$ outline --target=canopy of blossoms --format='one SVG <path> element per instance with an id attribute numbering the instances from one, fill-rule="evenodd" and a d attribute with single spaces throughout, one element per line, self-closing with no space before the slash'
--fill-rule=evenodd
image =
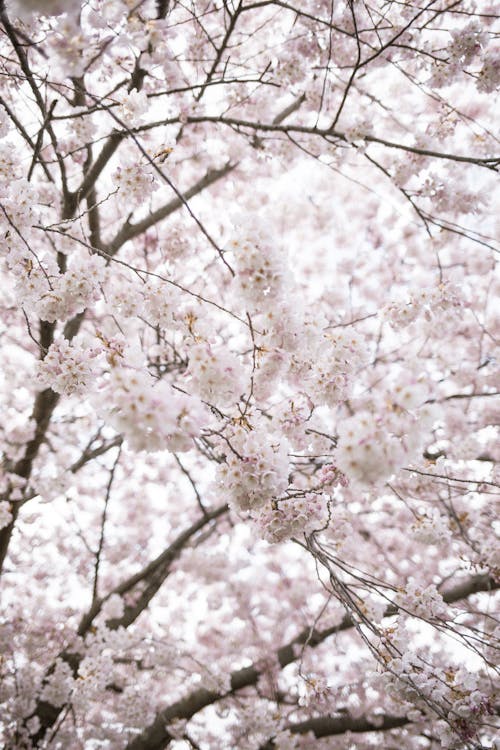
<path id="1" fill-rule="evenodd" d="M 498 90 L 500 82 L 500 11 L 490 0 L 0 0 L 0 383 L 0 745 L 8 750 L 233 750 L 474 750 L 493 747 L 498 729 L 499 583 L 499 291 Z"/>

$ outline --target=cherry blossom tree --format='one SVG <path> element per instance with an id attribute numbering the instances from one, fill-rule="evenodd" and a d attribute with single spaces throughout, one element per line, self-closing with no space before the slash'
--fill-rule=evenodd
<path id="1" fill-rule="evenodd" d="M 0 503 L 0 742 L 5 749 L 161 750 L 240 748 L 244 750 L 495 748 L 500 627 L 498 606 L 499 384 L 495 350 L 500 336 L 497 275 L 500 145 L 494 111 L 500 76 L 500 13 L 491 0 L 1 0 L 0 167 L 2 385 Z"/>

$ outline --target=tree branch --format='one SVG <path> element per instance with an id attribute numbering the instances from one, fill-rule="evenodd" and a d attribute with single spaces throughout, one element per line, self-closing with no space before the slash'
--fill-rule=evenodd
<path id="1" fill-rule="evenodd" d="M 24 455 L 13 467 L 12 472 L 25 479 L 29 478 L 34 460 L 45 437 L 52 414 L 59 400 L 60 396 L 49 388 L 39 392 L 36 396 L 31 417 L 35 424 L 35 433 L 33 438 L 27 443 Z M 20 508 L 21 502 L 11 503 L 12 521 L 0 530 L 0 576 L 2 572 L 9 545 Z M 9 491 L 4 499 L 8 500 Z"/>
<path id="2" fill-rule="evenodd" d="M 115 255 L 116 253 L 124 243 L 138 236 L 183 206 L 186 201 L 203 191 L 203 190 L 228 174 L 236 168 L 237 164 L 228 163 L 220 169 L 211 169 L 196 183 L 182 194 L 184 201 L 179 197 L 174 198 L 168 203 L 158 209 L 142 220 L 134 224 L 126 222 L 122 227 L 106 249 L 107 255 Z"/>
<path id="3" fill-rule="evenodd" d="M 224 504 L 203 516 L 177 537 L 172 544 L 140 571 L 118 585 L 104 597 L 94 600 L 88 612 L 81 619 L 77 632 L 80 637 L 84 637 L 101 611 L 103 604 L 114 594 L 122 595 L 131 591 L 139 584 L 146 582 L 146 586 L 133 606 L 126 607 L 122 618 L 117 618 L 106 623 L 110 629 L 125 628 L 135 621 L 149 603 L 169 574 L 171 565 L 179 556 L 183 549 L 193 536 L 205 526 L 228 511 L 228 507 Z M 37 747 L 57 721 L 65 706 L 56 707 L 45 701 L 39 699 L 31 715 L 25 718 L 24 724 L 35 717 L 40 721 L 35 733 L 30 735 L 33 747 Z M 66 650 L 58 654 L 57 658 L 61 659 L 69 665 L 75 678 L 83 655 Z M 56 659 L 45 674 L 48 676 L 54 671 Z M 17 750 L 17 746 L 13 746 L 10 750 Z"/>
<path id="4" fill-rule="evenodd" d="M 247 128 L 254 131 L 271 132 L 280 132 L 284 134 L 293 133 L 308 135 L 315 135 L 325 138 L 333 138 L 348 144 L 349 140 L 343 132 L 330 128 L 321 128 L 295 124 L 285 125 L 273 122 L 265 123 L 228 117 L 204 115 L 205 116 L 189 116 L 186 122 L 195 124 L 207 122 L 219 123 L 234 128 Z M 384 139 L 367 133 L 362 137 L 364 141 L 381 145 L 387 148 L 395 149 L 414 154 L 446 160 L 473 164 L 497 172 L 500 165 L 500 156 L 484 157 L 476 157 L 457 154 L 416 147 Z M 164 119 L 136 129 L 136 132 L 163 126 L 165 122 Z M 176 120 L 169 120 L 170 125 Z"/>
<path id="5" fill-rule="evenodd" d="M 126 750 L 163 750 L 173 738 L 169 733 L 167 727 L 174 719 L 189 719 L 204 708 L 235 693 L 242 688 L 257 684 L 263 670 L 254 665 L 232 672 L 230 681 L 231 687 L 227 692 L 210 691 L 202 688 L 196 690 L 158 713 L 154 721 L 126 746 Z M 276 652 L 277 661 L 282 668 L 298 659 L 302 652 L 299 647 L 307 645 L 313 648 L 324 642 L 330 636 L 354 627 L 354 622 L 347 614 L 338 625 L 321 631 L 305 628 L 296 638 Z M 474 593 L 496 589 L 500 586 L 500 582 L 496 582 L 487 575 L 479 575 L 462 581 L 442 595 L 445 602 L 450 603 L 466 598 Z M 397 614 L 397 608 L 392 606 L 386 610 L 386 616 Z"/>
<path id="6" fill-rule="evenodd" d="M 53 129 L 50 124 L 50 115 L 48 115 L 44 100 L 34 79 L 25 50 L 19 42 L 16 31 L 10 22 L 2 3 L 0 10 L 0 19 L 5 29 L 7 35 L 11 43 L 18 58 L 20 66 L 32 91 L 43 118 L 42 133 L 44 126 L 49 135 L 59 167 L 62 186 L 62 190 L 65 200 L 69 194 L 67 187 L 66 168 L 64 160 L 58 150 L 57 139 Z"/>
<path id="7" fill-rule="evenodd" d="M 84 200 L 90 193 L 94 187 L 97 180 L 118 147 L 127 134 L 126 132 L 122 132 L 114 131 L 108 138 L 101 150 L 95 161 L 86 173 L 80 186 L 72 195 L 76 205 L 80 201 Z"/>
<path id="8" fill-rule="evenodd" d="M 401 717 L 386 715 L 377 717 L 377 724 L 373 723 L 365 717 L 353 717 L 348 715 L 339 717 L 327 716 L 316 717 L 300 722 L 288 725 L 283 728 L 294 734 L 304 734 L 312 731 L 317 739 L 330 736 L 340 735 L 349 732 L 358 733 L 378 731 L 385 731 L 403 726 L 411 722 L 405 716 Z M 272 750 L 276 747 L 273 739 L 272 739 L 259 748 L 259 750 Z"/>
<path id="9" fill-rule="evenodd" d="M 134 604 L 126 607 L 122 617 L 111 620 L 106 623 L 109 628 L 127 627 L 135 621 L 148 605 L 169 574 L 171 564 L 179 555 L 189 540 L 199 531 L 210 522 L 227 513 L 228 505 L 223 505 L 207 513 L 178 536 L 176 540 L 164 551 L 141 570 L 134 574 L 117 586 L 103 598 L 96 600 L 87 614 L 82 618 L 78 630 L 78 635 L 83 636 L 87 633 L 95 618 L 100 612 L 105 601 L 115 594 L 121 596 L 132 591 L 139 584 L 146 584 Z"/>

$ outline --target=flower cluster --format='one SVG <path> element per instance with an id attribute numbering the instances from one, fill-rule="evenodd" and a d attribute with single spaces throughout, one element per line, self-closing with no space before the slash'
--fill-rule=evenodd
<path id="1" fill-rule="evenodd" d="M 331 487 L 337 485 L 344 487 L 347 487 L 349 483 L 348 478 L 333 464 L 324 464 L 318 472 L 317 477 L 319 484 L 324 487 L 325 486 Z"/>
<path id="2" fill-rule="evenodd" d="M 28 256 L 19 258 L 13 269 L 17 277 L 17 288 L 24 305 L 35 312 L 41 319 L 50 322 L 58 320 L 65 321 L 82 312 L 91 303 L 99 299 L 100 283 L 104 280 L 106 269 L 105 261 L 100 256 L 76 253 L 71 258 L 68 270 L 61 274 L 49 260 L 41 262 Z"/>
<path id="3" fill-rule="evenodd" d="M 354 377 L 367 362 L 369 350 L 364 336 L 340 329 L 329 332 L 326 318 L 320 314 L 311 314 L 299 301 L 292 308 L 284 304 L 279 317 L 270 309 L 259 323 L 259 327 L 269 331 L 262 338 L 262 343 L 257 360 L 255 384 L 257 393 L 266 396 L 273 392 L 273 384 L 280 378 L 287 381 L 290 386 L 300 391 L 302 397 L 307 399 L 309 412 L 315 405 L 335 406 L 350 396 Z"/>
<path id="4" fill-rule="evenodd" d="M 435 318 L 444 313 L 451 317 L 459 315 L 464 303 L 454 286 L 444 284 L 440 284 L 433 288 L 423 288 L 409 295 L 407 301 L 393 301 L 387 304 L 382 310 L 382 315 L 394 329 L 400 329 L 415 321 L 420 315 L 424 315 L 427 319 Z"/>
<path id="5" fill-rule="evenodd" d="M 48 16 L 54 16 L 66 13 L 76 13 L 80 8 L 81 4 L 79 0 L 52 0 L 13 0 L 12 5 L 12 10 L 15 15 L 25 19 L 31 13 L 39 13 Z"/>
<path id="6" fill-rule="evenodd" d="M 113 181 L 120 192 L 120 197 L 124 200 L 135 202 L 139 202 L 143 201 L 156 189 L 157 185 L 154 174 L 149 164 L 135 163 L 131 163 L 127 165 L 123 164 L 117 168 L 113 176 Z"/>
<path id="7" fill-rule="evenodd" d="M 32 419 L 26 420 L 25 415 L 20 414 L 15 410 L 8 409 L 4 412 L 5 424 L 0 447 L 5 456 L 14 461 L 18 460 L 24 452 L 26 443 L 33 439 L 36 431 L 36 422 Z M 20 489 L 24 484 L 25 480 L 16 474 L 6 473 L 0 473 L 0 492 L 3 492 L 10 485 L 10 499 L 20 499 L 21 495 Z M 17 492 L 14 498 L 12 492 Z"/>
<path id="8" fill-rule="evenodd" d="M 101 347 L 87 348 L 76 342 L 70 342 L 62 337 L 53 342 L 44 359 L 38 364 L 37 381 L 42 388 L 50 388 L 57 393 L 65 395 L 78 395 L 87 391 L 95 378 L 97 364 L 95 360 L 103 351 Z"/>
<path id="9" fill-rule="evenodd" d="M 400 329 L 405 327 L 417 319 L 421 309 L 411 300 L 406 302 L 392 301 L 388 303 L 383 307 L 381 312 L 383 317 L 387 320 L 394 329 Z"/>
<path id="10" fill-rule="evenodd" d="M 10 121 L 8 116 L 6 112 L 2 111 L 0 114 L 0 139 L 2 139 L 9 133 L 10 129 Z M 4 175 L 3 173 L 4 178 L 8 176 L 8 172 L 7 174 L 3 169 Z M 12 180 L 12 174 L 11 177 Z"/>
<path id="11" fill-rule="evenodd" d="M 30 253 L 26 246 L 24 234 L 33 222 L 35 211 L 34 207 L 38 200 L 38 196 L 36 188 L 24 178 L 14 179 L 15 171 L 10 179 L 5 175 L 6 180 L 2 186 L 2 211 L 0 215 L 0 224 L 4 238 L 6 247 L 10 252 L 14 251 L 14 258 L 8 257 L 9 267 L 18 260 L 17 252 L 21 251 L 25 255 Z M 3 163 L 4 170 L 8 170 L 11 160 L 4 150 Z"/>
<path id="12" fill-rule="evenodd" d="M 338 431 L 339 444 L 335 452 L 336 463 L 343 473 L 360 485 L 368 488 L 379 483 L 395 472 L 404 462 L 404 449 L 399 440 L 392 434 L 388 433 L 383 419 L 367 412 L 360 412 L 340 424 Z"/>
<path id="13" fill-rule="evenodd" d="M 488 50 L 483 57 L 483 63 L 477 79 L 477 87 L 479 91 L 486 93 L 491 93 L 497 90 L 500 84 L 500 50 Z"/>
<path id="14" fill-rule="evenodd" d="M 338 446 L 335 452 L 336 466 L 349 478 L 359 485 L 368 489 L 377 486 L 413 459 L 421 444 L 425 430 L 429 428 L 435 418 L 434 410 L 425 404 L 417 408 L 422 402 L 425 390 L 418 383 L 401 388 L 398 393 L 391 393 L 392 398 L 388 401 L 389 409 L 377 415 L 367 411 L 361 411 L 340 423 L 338 430 Z"/>
<path id="15" fill-rule="evenodd" d="M 134 91 L 120 93 L 117 98 L 119 105 L 117 109 L 117 116 L 129 127 L 134 127 L 140 125 L 144 116 L 148 109 L 148 100 L 145 92 Z"/>
<path id="16" fill-rule="evenodd" d="M 143 314 L 143 306 L 144 300 L 142 292 L 131 280 L 130 277 L 124 274 L 116 273 L 113 284 L 107 284 L 105 290 L 105 295 L 107 308 L 111 314 L 116 315 L 117 313 L 128 319 L 132 319 L 136 316 Z"/>
<path id="17" fill-rule="evenodd" d="M 308 674 L 303 676 L 303 683 L 301 686 L 304 692 L 300 699 L 300 704 L 305 706 L 309 709 L 327 711 L 332 708 L 332 700 L 334 696 L 334 692 L 329 685 L 327 680 L 324 676 Z"/>
<path id="18" fill-rule="evenodd" d="M 223 409 L 237 403 L 244 392 L 245 388 L 244 368 L 240 361 L 227 347 L 217 346 L 201 343 L 191 345 L 188 350 L 189 362 L 187 372 L 189 379 L 189 387 L 191 391 L 210 404 Z"/>
<path id="19" fill-rule="evenodd" d="M 58 32 L 51 38 L 51 45 L 55 65 L 63 75 L 76 76 L 83 75 L 87 64 L 91 61 L 92 57 L 96 50 L 92 37 L 83 33 L 77 18 L 70 14 L 77 8 L 69 2 L 68 7 L 69 14 L 58 20 L 54 25 Z M 61 12 L 56 10 L 57 14 Z"/>
<path id="20" fill-rule="evenodd" d="M 156 381 L 153 377 L 142 371 L 131 367 L 115 367 L 111 373 L 108 386 L 102 391 L 96 402 L 97 409 L 105 414 L 109 423 L 126 438 L 131 448 L 137 451 L 158 451 L 167 449 L 173 452 L 189 451 L 193 446 L 193 438 L 198 437 L 206 418 L 204 410 L 199 401 L 173 389 L 171 385 L 162 380 Z"/>
<path id="21" fill-rule="evenodd" d="M 447 176 L 444 176 L 437 172 L 428 174 L 419 191 L 420 196 L 427 199 L 432 202 L 433 208 L 441 213 L 460 214 L 475 214 L 479 212 L 480 208 L 488 202 L 488 197 L 480 191 L 463 186 L 457 187 L 452 191 L 449 190 L 451 166 L 447 166 Z"/>
<path id="22" fill-rule="evenodd" d="M 487 44 L 488 36 L 483 26 L 477 21 L 472 21 L 463 28 L 452 31 L 452 40 L 448 46 L 447 50 L 450 56 L 453 61 L 461 61 L 465 65 L 470 64 L 476 55 L 480 54 L 482 48 Z"/>
<path id="23" fill-rule="evenodd" d="M 414 578 L 410 578 L 405 587 L 396 594 L 394 603 L 408 613 L 424 619 L 445 619 L 449 616 L 448 609 L 441 596 L 434 585 L 419 585 Z"/>
<path id="24" fill-rule="evenodd" d="M 395 385 L 390 391 L 390 408 L 405 411 L 419 407 L 425 402 L 428 397 L 428 389 L 424 383 L 412 378 L 407 383 Z"/>
<path id="25" fill-rule="evenodd" d="M 350 333 L 339 331 L 334 334 L 325 335 L 313 368 L 313 392 L 319 403 L 334 406 L 348 398 L 350 394 L 354 375 L 367 363 L 367 349 L 364 337 Z"/>
<path id="26" fill-rule="evenodd" d="M 477 739 L 477 731 L 485 714 L 493 713 L 488 698 L 480 691 L 478 676 L 473 672 L 464 668 L 458 669 L 451 665 L 444 668 L 430 662 L 416 653 L 404 648 L 400 656 L 386 660 L 386 673 L 381 677 L 385 693 L 399 711 L 403 705 L 410 718 L 417 717 L 419 709 L 422 713 L 428 713 L 430 707 L 442 718 L 436 724 L 436 732 L 443 748 L 454 748 L 463 747 L 463 742 Z"/>
<path id="27" fill-rule="evenodd" d="M 124 604 L 123 598 L 116 594 L 112 594 L 110 597 L 105 600 L 102 607 L 101 612 L 105 620 L 112 619 L 118 619 L 122 617 L 124 612 L 125 605 Z"/>
<path id="28" fill-rule="evenodd" d="M 272 245 L 262 232 L 256 232 L 238 240 L 233 240 L 227 249 L 231 250 L 235 256 L 236 277 L 234 284 L 235 298 L 242 301 L 247 307 L 250 312 L 262 312 L 269 309 L 274 309 L 286 290 L 286 267 L 282 252 Z"/>
<path id="29" fill-rule="evenodd" d="M 143 291 L 144 297 L 144 304 L 147 319 L 154 325 L 158 325 L 164 328 L 176 327 L 176 316 L 182 303 L 182 299 L 178 289 L 172 286 L 156 282 L 148 282 L 145 286 Z"/>
<path id="30" fill-rule="evenodd" d="M 310 398 L 305 393 L 299 393 L 290 398 L 285 400 L 277 405 L 274 411 L 275 418 L 279 421 L 280 428 L 289 441 L 296 447 L 300 449 L 306 449 L 309 441 L 309 437 L 304 428 L 313 414 L 314 406 Z"/>
<path id="31" fill-rule="evenodd" d="M 412 525 L 411 529 L 413 538 L 417 541 L 426 544 L 442 544 L 448 542 L 451 536 L 450 524 L 448 517 L 441 515 L 437 508 L 431 508 L 426 509 L 425 514 L 418 516 Z"/>
<path id="32" fill-rule="evenodd" d="M 20 163 L 15 148 L 11 142 L 0 144 L 0 178 L 3 180 L 13 181 Z"/>
<path id="33" fill-rule="evenodd" d="M 275 501 L 261 510 L 256 519 L 256 526 L 262 538 L 271 543 L 281 542 L 303 533 L 309 533 L 325 526 L 328 516 L 328 496 L 311 493 L 307 493 L 303 495 L 294 496 Z"/>
<path id="34" fill-rule="evenodd" d="M 71 668 L 68 663 L 60 658 L 56 658 L 53 671 L 46 677 L 40 696 L 42 700 L 56 707 L 61 707 L 67 702 L 74 687 L 74 680 Z"/>
<path id="35" fill-rule="evenodd" d="M 238 429 L 230 441 L 231 449 L 227 453 L 225 462 L 219 466 L 217 474 L 218 483 L 227 495 L 229 504 L 237 511 L 247 511 L 261 508 L 274 498 L 278 498 L 286 489 L 288 485 L 289 462 L 287 453 L 288 447 L 286 439 L 275 439 L 260 426 L 249 431 Z"/>
<path id="36" fill-rule="evenodd" d="M 343 130 L 345 138 L 349 143 L 358 144 L 363 141 L 365 137 L 373 132 L 373 124 L 369 116 L 355 117 L 350 123 L 344 126 Z"/>
<path id="37" fill-rule="evenodd" d="M 175 284 L 155 283 L 146 283 L 143 291 L 145 311 L 148 321 L 163 328 L 180 331 L 190 338 L 208 340 L 213 333 L 210 319 L 205 315 L 200 302 L 195 296 L 184 294 Z"/>

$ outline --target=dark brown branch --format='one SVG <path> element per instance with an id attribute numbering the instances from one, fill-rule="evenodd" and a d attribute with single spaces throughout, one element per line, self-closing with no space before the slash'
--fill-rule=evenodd
<path id="1" fill-rule="evenodd" d="M 357 25 L 357 21 L 353 2 L 349 6 L 354 28 L 354 34 L 356 42 L 356 60 L 349 77 L 343 92 L 340 103 L 337 109 L 335 116 L 331 125 L 331 130 L 334 130 L 339 120 L 346 103 L 350 91 L 353 85 L 355 76 L 360 67 L 361 57 L 361 48 Z"/>
<path id="2" fill-rule="evenodd" d="M 168 575 L 171 564 L 178 556 L 189 540 L 208 523 L 228 512 L 228 506 L 224 505 L 206 514 L 179 536 L 168 548 L 141 570 L 114 588 L 107 598 L 113 594 L 123 595 L 129 592 L 139 584 L 146 581 L 147 585 L 144 589 L 138 602 L 134 605 L 126 609 L 122 618 L 108 622 L 108 627 L 115 629 L 121 626 L 126 627 L 132 623 L 147 606 Z M 78 633 L 82 635 L 82 629 L 81 624 Z"/>
<path id="3" fill-rule="evenodd" d="M 294 100 L 289 106 L 284 109 L 277 115 L 273 118 L 272 123 L 274 125 L 279 125 L 292 114 L 300 108 L 302 104 L 306 99 L 306 94 L 302 94 Z"/>
<path id="4" fill-rule="evenodd" d="M 116 471 L 121 455 L 121 444 L 118 448 L 117 455 L 110 471 L 109 478 L 106 489 L 104 504 L 101 520 L 100 536 L 97 550 L 95 554 L 94 575 L 92 602 L 96 602 L 98 599 L 99 577 L 101 557 L 104 546 L 107 515 L 108 506 L 111 494 L 112 487 Z"/>
<path id="5" fill-rule="evenodd" d="M 101 611 L 103 604 L 114 594 L 122 595 L 132 591 L 137 585 L 146 584 L 141 593 L 139 598 L 134 605 L 126 607 L 122 618 L 117 618 L 106 623 L 110 629 L 116 629 L 120 627 L 128 627 L 142 613 L 165 580 L 169 575 L 172 563 L 177 559 L 188 542 L 205 526 L 227 512 L 229 508 L 225 504 L 207 513 L 178 536 L 170 546 L 141 570 L 118 585 L 105 596 L 94 601 L 90 609 L 81 620 L 78 630 L 78 635 L 83 638 L 89 631 L 95 619 Z M 32 714 L 26 718 L 25 722 L 36 716 L 40 723 L 38 729 L 31 737 L 32 747 L 37 747 L 43 740 L 46 734 L 56 723 L 64 707 L 55 707 L 43 700 L 39 700 Z M 58 658 L 66 662 L 76 677 L 82 656 L 66 650 L 59 654 Z M 55 665 L 55 661 L 46 673 L 47 677 L 53 672 Z M 16 745 L 9 750 L 18 750 Z"/>
<path id="6" fill-rule="evenodd" d="M 295 124 L 285 125 L 273 123 L 265 123 L 235 118 L 205 115 L 207 116 L 192 116 L 187 118 L 187 122 L 194 124 L 208 122 L 218 123 L 234 128 L 249 129 L 253 131 L 287 133 L 295 133 L 307 135 L 314 135 L 329 139 L 336 139 L 344 143 L 350 142 L 344 133 L 330 128 L 320 128 Z M 484 157 L 476 157 L 437 151 L 408 145 L 391 141 L 368 134 L 362 137 L 366 142 L 378 144 L 393 149 L 424 156 L 428 156 L 439 159 L 474 164 L 497 172 L 500 164 L 500 156 Z M 163 126 L 166 121 L 158 121 L 136 129 L 136 132 Z M 169 120 L 170 124 L 176 120 Z"/>
<path id="7" fill-rule="evenodd" d="M 182 194 L 184 201 L 179 197 L 174 198 L 168 203 L 158 209 L 142 220 L 134 224 L 126 222 L 122 227 L 106 249 L 107 255 L 115 255 L 116 253 L 124 243 L 138 236 L 183 206 L 185 202 L 199 193 L 234 170 L 237 165 L 229 163 L 220 169 L 211 169 L 196 183 Z"/>
<path id="8" fill-rule="evenodd" d="M 177 558 L 191 538 L 209 523 L 228 512 L 228 505 L 223 505 L 207 513 L 191 526 L 178 536 L 172 544 L 139 572 L 134 574 L 117 586 L 105 597 L 95 602 L 89 612 L 82 620 L 77 633 L 82 636 L 86 633 L 107 599 L 114 594 L 121 596 L 132 591 L 137 586 L 144 583 L 140 595 L 133 605 L 126 606 L 122 617 L 111 620 L 106 623 L 109 628 L 127 627 L 135 621 L 146 608 L 169 574 L 172 562 Z"/>
<path id="9" fill-rule="evenodd" d="M 49 124 L 58 100 L 54 99 L 51 104 L 45 116 L 39 132 L 37 138 L 33 151 L 32 161 L 27 176 L 27 180 L 30 181 L 32 175 L 37 162 L 40 158 L 40 153 L 42 149 L 43 141 L 43 135 Z"/>
<path id="10" fill-rule="evenodd" d="M 37 393 L 35 399 L 32 413 L 30 419 L 35 423 L 35 433 L 33 438 L 27 443 L 23 457 L 12 466 L 12 472 L 24 479 L 28 480 L 31 474 L 33 463 L 44 440 L 54 411 L 60 399 L 59 394 L 49 388 Z M 12 503 L 12 521 L 0 530 L 0 576 L 1 576 L 11 538 L 22 502 Z M 40 340 L 39 344 L 42 352 L 46 353 L 52 342 L 54 336 L 55 324 L 40 320 Z M 63 333 L 66 339 L 70 340 L 77 335 L 83 319 L 83 312 L 66 323 Z M 3 499 L 8 500 L 8 491 Z"/>
<path id="11" fill-rule="evenodd" d="M 90 243 L 93 248 L 102 249 L 100 211 L 95 184 L 88 192 L 86 196 L 87 212 L 89 231 L 89 235 Z M 87 158 L 84 165 L 84 175 L 87 175 L 90 168 L 92 167 L 93 157 L 92 144 L 87 145 Z"/>
<path id="12" fill-rule="evenodd" d="M 37 394 L 31 417 L 36 426 L 34 437 L 27 443 L 24 455 L 13 467 L 12 472 L 25 479 L 29 478 L 34 460 L 43 441 L 53 412 L 59 400 L 59 395 L 50 389 L 45 389 Z M 12 519 L 9 525 L 0 530 L 0 576 L 2 571 L 9 545 L 20 508 L 21 502 L 12 503 Z"/>
<path id="13" fill-rule="evenodd" d="M 59 167 L 61 177 L 62 189 L 65 200 L 69 194 L 67 187 L 66 168 L 64 160 L 58 150 L 58 145 L 56 135 L 50 123 L 50 116 L 47 118 L 47 109 L 43 98 L 33 76 L 26 53 L 22 46 L 19 42 L 16 31 L 12 25 L 2 4 L 0 11 L 0 19 L 18 58 L 21 68 L 32 91 L 35 99 L 44 119 L 44 125 L 50 138 Z"/>
<path id="14" fill-rule="evenodd" d="M 134 224 L 127 220 L 114 238 L 105 249 L 108 255 L 114 256 L 124 243 L 135 238 L 183 206 L 187 205 L 187 201 L 234 170 L 239 165 L 228 162 L 225 166 L 219 169 L 210 169 L 202 178 L 186 191 L 179 194 L 168 203 L 158 209 L 141 221 Z M 273 123 L 277 125 L 282 122 L 291 114 L 299 108 L 305 99 L 305 95 L 301 95 L 297 99 L 274 118 Z M 126 132 L 121 135 L 125 137 Z"/>
<path id="15" fill-rule="evenodd" d="M 242 2 L 240 1 L 238 6 L 232 14 L 230 12 L 230 21 L 228 25 L 223 39 L 219 48 L 217 49 L 215 58 L 206 77 L 206 80 L 196 97 L 197 102 L 201 99 L 205 91 L 206 86 L 209 85 L 215 73 L 229 42 L 231 36 L 235 28 L 238 18 L 242 11 Z"/>
<path id="16" fill-rule="evenodd" d="M 164 19 L 167 15 L 169 11 L 170 0 L 156 0 L 157 10 L 157 19 Z"/>
<path id="17" fill-rule="evenodd" d="M 122 141 L 126 136 L 126 132 L 120 132 L 114 131 L 108 138 L 101 150 L 95 161 L 89 169 L 84 178 L 80 186 L 73 195 L 73 199 L 75 204 L 84 199 L 88 196 L 94 187 L 97 180 L 111 158 Z"/>
<path id="18" fill-rule="evenodd" d="M 20 134 L 34 153 L 36 149 L 35 144 L 20 121 L 4 99 L 0 96 L 0 103 L 3 107 L 14 125 Z M 41 154 L 38 154 L 38 161 L 41 165 L 44 172 L 49 182 L 54 183 L 54 179 L 51 174 Z"/>
<path id="19" fill-rule="evenodd" d="M 320 738 L 344 734 L 347 732 L 360 733 L 378 731 L 385 731 L 406 725 L 411 722 L 405 716 L 401 717 L 386 715 L 379 717 L 376 725 L 371 722 L 365 717 L 352 717 L 348 715 L 339 717 L 327 716 L 317 717 L 283 727 L 294 734 L 304 734 L 312 731 L 316 738 Z M 275 747 L 274 741 L 270 740 L 266 744 L 261 746 L 259 750 L 273 750 Z"/>
<path id="20" fill-rule="evenodd" d="M 230 683 L 232 688 L 227 692 L 220 692 L 198 689 L 158 713 L 156 719 L 138 736 L 126 746 L 126 750 L 162 750 L 173 740 L 166 727 L 175 719 L 189 719 L 204 708 L 223 699 L 246 687 L 255 685 L 263 672 L 256 666 L 252 665 L 232 673 Z M 282 668 L 295 661 L 301 654 L 300 646 L 316 647 L 332 635 L 353 628 L 354 623 L 350 616 L 346 615 L 339 625 L 320 631 L 306 627 L 293 641 L 277 650 L 276 657 Z M 477 592 L 493 590 L 499 587 L 500 583 L 493 581 L 487 574 L 466 579 L 442 594 L 444 601 L 450 603 L 463 599 Z M 386 610 L 386 617 L 396 614 L 397 608 L 392 606 Z"/>
<path id="21" fill-rule="evenodd" d="M 92 443 L 85 449 L 79 459 L 71 465 L 69 470 L 74 473 L 78 472 L 85 464 L 97 457 L 104 454 L 114 447 L 120 446 L 124 439 L 119 435 L 107 441 L 105 441 L 95 448 L 91 449 Z"/>

